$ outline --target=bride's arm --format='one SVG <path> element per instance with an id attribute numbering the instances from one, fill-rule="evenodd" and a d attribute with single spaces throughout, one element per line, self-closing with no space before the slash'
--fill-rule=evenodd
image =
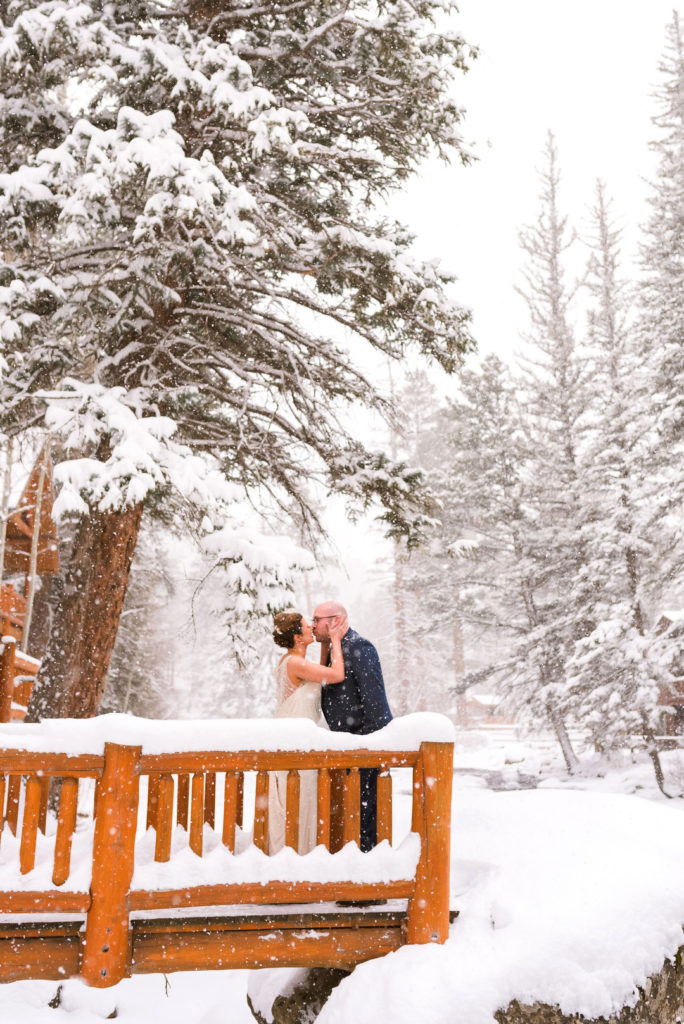
<path id="1" fill-rule="evenodd" d="M 341 639 L 348 630 L 348 623 L 345 617 L 337 626 L 331 628 L 331 666 L 317 664 L 299 656 L 291 656 L 289 660 L 289 669 L 295 677 L 302 681 L 331 684 L 342 682 L 345 677 L 345 671 L 341 645 Z"/>

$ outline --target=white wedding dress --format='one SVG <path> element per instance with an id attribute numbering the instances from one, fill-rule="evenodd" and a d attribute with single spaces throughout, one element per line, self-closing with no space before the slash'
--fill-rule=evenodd
<path id="1" fill-rule="evenodd" d="M 276 718 L 303 718 L 310 719 L 323 728 L 328 728 L 321 711 L 321 683 L 307 682 L 296 685 L 290 681 L 287 671 L 288 656 L 279 662 L 276 672 L 278 703 Z M 317 832 L 317 772 L 313 770 L 299 771 L 300 781 L 300 792 L 298 854 L 306 854 L 315 848 Z M 285 820 L 287 771 L 270 772 L 268 811 L 268 853 L 273 854 L 283 848 L 285 841 Z"/>

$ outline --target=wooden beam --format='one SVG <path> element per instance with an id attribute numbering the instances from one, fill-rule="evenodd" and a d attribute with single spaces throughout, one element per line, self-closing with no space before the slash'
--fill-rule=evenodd
<path id="1" fill-rule="evenodd" d="M 29 979 L 62 980 L 76 976 L 79 970 L 79 955 L 81 942 L 78 934 L 34 936 L 29 937 L 19 934 L 10 938 L 0 936 L 0 982 L 5 983 Z M 77 932 L 81 922 L 77 922 L 73 930 Z"/>
<path id="2" fill-rule="evenodd" d="M 362 749 L 342 751 L 211 751 L 167 753 L 141 756 L 140 771 L 144 772 L 224 772 L 228 770 L 247 771 L 271 771 L 297 768 L 301 770 L 342 767 L 411 767 L 417 763 L 418 751 L 374 751 Z"/>
<path id="3" fill-rule="evenodd" d="M 355 925 L 301 930 L 275 927 L 266 920 L 260 930 L 209 931 L 201 930 L 191 933 L 145 931 L 136 927 L 133 933 L 131 973 L 164 973 L 187 970 L 272 967 L 276 962 L 278 966 L 313 966 L 350 968 L 363 961 L 385 955 L 400 948 L 403 943 L 400 925 L 386 925 L 360 928 Z"/>
<path id="4" fill-rule="evenodd" d="M 128 903 L 131 911 L 247 904 L 261 905 L 326 902 L 340 900 L 402 899 L 410 897 L 414 893 L 415 879 L 408 879 L 382 883 L 361 883 L 349 881 L 327 882 L 315 882 L 307 881 L 289 882 L 275 881 L 263 883 L 224 883 L 212 885 L 188 886 L 173 890 L 135 890 L 130 893 Z"/>
<path id="5" fill-rule="evenodd" d="M 368 909 L 363 911 L 351 909 L 342 911 L 280 912 L 275 908 L 275 913 L 263 914 L 236 914 L 224 916 L 203 916 L 139 919 L 133 921 L 131 926 L 134 933 L 138 931 L 148 934 L 161 934 L 171 931 L 190 934 L 201 932 L 243 930 L 263 931 L 265 926 L 272 925 L 282 929 L 332 928 L 353 926 L 357 928 L 371 927 L 402 926 L 406 918 L 405 910 L 393 911 Z"/>
<path id="6" fill-rule="evenodd" d="M 0 895 L 0 914 L 20 913 L 29 915 L 37 913 L 84 913 L 89 910 L 91 903 L 90 893 L 78 892 L 44 891 L 2 891 Z"/>
<path id="7" fill-rule="evenodd" d="M 3 749 L 0 753 L 0 772 L 20 774 L 39 773 L 44 775 L 81 777 L 85 776 L 99 778 L 102 774 L 104 761 L 102 755 L 85 754 L 79 755 L 70 755 L 62 753 L 45 753 Z"/>

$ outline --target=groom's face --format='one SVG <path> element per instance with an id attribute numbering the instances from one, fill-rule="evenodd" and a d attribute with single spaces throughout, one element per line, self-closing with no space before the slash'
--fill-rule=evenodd
<path id="1" fill-rule="evenodd" d="M 325 615 L 324 610 L 316 608 L 312 619 L 312 623 L 314 635 L 317 642 L 329 640 L 330 636 L 329 629 L 337 620 L 340 617 L 336 615 Z"/>

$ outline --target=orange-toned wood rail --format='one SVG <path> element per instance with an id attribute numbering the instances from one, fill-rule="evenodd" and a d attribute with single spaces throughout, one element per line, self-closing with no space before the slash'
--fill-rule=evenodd
<path id="1" fill-rule="evenodd" d="M 451 782 L 453 749 L 450 743 L 424 742 L 417 751 L 204 751 L 146 755 L 141 748 L 106 743 L 104 755 L 30 752 L 0 749 L 0 840 L 24 884 L 0 893 L 0 981 L 80 975 L 89 985 L 106 987 L 133 973 L 227 967 L 294 966 L 351 966 L 409 943 L 444 942 L 448 934 Z M 360 843 L 360 768 L 378 768 L 378 843 L 405 839 L 393 834 L 393 769 L 408 769 L 414 778 L 409 828 L 421 838 L 416 874 L 388 882 L 359 882 L 350 877 L 327 881 L 306 877 L 305 859 L 298 880 L 230 880 L 233 853 L 244 853 L 249 844 L 269 854 L 269 793 L 278 771 L 285 779 L 285 846 L 297 851 L 302 772 L 315 773 L 318 788 L 317 841 L 334 854 L 344 843 Z M 137 843 L 160 866 L 151 873 L 157 886 L 164 866 L 189 849 L 199 858 L 221 845 L 227 858 L 223 880 L 204 884 L 171 874 L 165 888 L 144 889 L 133 885 Z M 320 903 L 359 901 L 401 901 L 388 909 L 321 908 Z M 44 914 L 82 914 L 85 922 L 48 924 L 35 919 Z M 217 918 L 216 908 L 245 907 L 245 912 Z M 150 911 L 177 915 L 163 920 L 140 917 Z M 25 923 L 3 922 L 3 914 L 24 915 Z M 57 813 L 47 814 L 48 786 L 54 786 L 52 805 Z M 45 885 L 46 861 L 52 856 L 51 887 Z M 245 793 L 255 794 L 250 808 Z M 200 907 L 212 915 L 196 916 Z"/>

